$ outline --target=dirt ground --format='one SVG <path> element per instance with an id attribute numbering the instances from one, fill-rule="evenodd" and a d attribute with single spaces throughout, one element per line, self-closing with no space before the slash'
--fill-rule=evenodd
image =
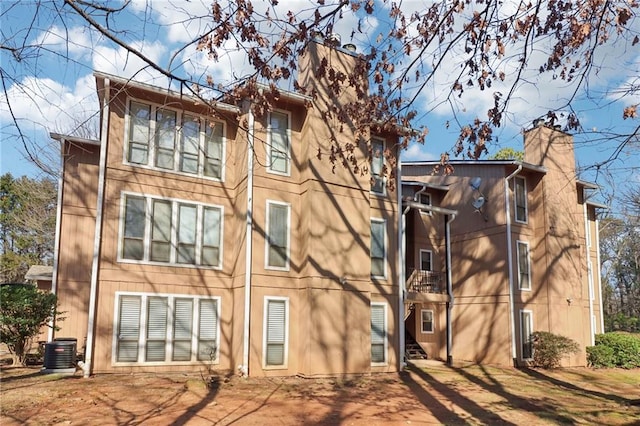
<path id="1" fill-rule="evenodd" d="M 22 424 L 33 425 L 184 425 L 272 425 L 311 425 L 340 424 L 349 425 L 500 424 L 504 425 L 579 424 L 640 425 L 640 370 L 592 370 L 588 369 L 532 370 L 471 366 L 451 368 L 441 364 L 430 363 L 419 366 L 411 366 L 404 373 L 367 376 L 347 379 L 259 378 L 223 377 L 212 385 L 204 376 L 139 374 L 133 375 L 98 375 L 84 380 L 79 372 L 74 375 L 41 374 L 39 368 L 23 368 L 3 367 L 1 373 L 1 424 L 5 426 Z"/>

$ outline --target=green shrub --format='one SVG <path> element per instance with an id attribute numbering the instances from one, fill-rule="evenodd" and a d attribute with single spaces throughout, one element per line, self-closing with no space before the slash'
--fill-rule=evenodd
<path id="1" fill-rule="evenodd" d="M 578 353 L 579 349 L 578 343 L 571 339 L 566 337 L 547 332 L 537 331 L 532 333 L 533 347 L 533 360 L 535 366 L 543 368 L 555 368 L 559 366 L 562 358 L 568 355 Z"/>
<path id="2" fill-rule="evenodd" d="M 595 368 L 611 368 L 615 367 L 615 360 L 614 351 L 611 347 L 603 345 L 598 345 L 596 346 L 590 346 L 586 348 L 588 365 Z"/>
<path id="3" fill-rule="evenodd" d="M 587 348 L 588 360 L 590 366 L 597 368 L 618 367 L 627 369 L 640 367 L 640 335 L 621 332 L 613 332 L 596 335 L 595 342 L 596 346 Z"/>

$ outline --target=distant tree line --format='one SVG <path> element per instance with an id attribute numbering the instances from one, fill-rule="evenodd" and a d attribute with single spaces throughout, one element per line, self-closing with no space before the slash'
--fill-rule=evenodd
<path id="1" fill-rule="evenodd" d="M 602 269 L 603 305 L 606 331 L 615 331 L 619 330 L 635 332 L 640 332 L 640 185 L 623 197 L 623 213 L 618 217 L 608 217 L 602 220 L 600 226 L 600 242 Z"/>
<path id="2" fill-rule="evenodd" d="M 10 173 L 0 176 L 0 282 L 24 282 L 24 277 L 30 266 L 39 264 L 52 265 L 55 234 L 57 195 L 56 182 L 49 178 L 30 178 L 25 176 L 15 179 Z"/>

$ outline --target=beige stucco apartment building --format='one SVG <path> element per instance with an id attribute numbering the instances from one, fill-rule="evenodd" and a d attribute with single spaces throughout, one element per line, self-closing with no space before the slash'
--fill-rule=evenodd
<path id="1" fill-rule="evenodd" d="M 422 347 L 429 357 L 506 365 L 526 365 L 532 358 L 530 334 L 534 331 L 547 331 L 574 339 L 581 347 L 580 353 L 563 360 L 563 365 L 586 365 L 586 346 L 594 345 L 594 334 L 604 332 L 603 325 L 596 210 L 605 207 L 589 198 L 596 186 L 577 179 L 572 137 L 556 128 L 538 123 L 524 134 L 524 161 L 453 161 L 454 173 L 444 177 L 432 173 L 437 163 L 423 162 L 402 164 L 404 206 L 410 207 L 406 212 L 407 331 Z M 448 247 L 451 267 L 446 269 Z"/>
<path id="2" fill-rule="evenodd" d="M 431 358 L 511 365 L 528 357 L 528 332 L 543 329 L 576 338 L 584 350 L 567 363 L 585 365 L 584 346 L 592 344 L 594 332 L 602 332 L 595 207 L 584 195 L 593 186 L 576 180 L 571 136 L 543 126 L 526 133 L 525 162 L 504 161 L 455 163 L 453 176 L 433 176 L 431 163 L 408 163 L 396 169 L 396 192 L 388 189 L 381 174 L 385 148 L 395 152 L 397 134 L 371 134 L 371 173 L 359 173 L 328 161 L 333 138 L 341 145 L 354 142 L 354 132 L 321 114 L 330 104 L 348 102 L 353 93 L 347 90 L 337 97 L 328 87 L 333 83 L 315 75 L 324 56 L 347 71 L 356 64 L 355 54 L 313 42 L 300 65 L 299 80 L 315 97 L 282 91 L 274 109 L 264 117 L 254 117 L 246 99 L 236 105 L 218 103 L 211 106 L 187 95 L 98 72 L 95 76 L 100 103 L 101 135 L 98 141 L 52 134 L 62 146 L 63 172 L 60 180 L 55 262 L 52 287 L 66 316 L 55 336 L 75 338 L 84 357 L 85 374 L 120 372 L 200 371 L 204 368 L 255 376 L 286 375 L 321 376 L 399 371 L 404 365 L 405 332 L 414 337 Z M 356 152 L 359 164 L 369 164 L 369 151 Z"/>
<path id="3" fill-rule="evenodd" d="M 398 204 L 397 191 L 387 191 L 380 173 L 385 146 L 393 150 L 398 138 L 393 134 L 372 135 L 374 175 L 358 173 L 328 161 L 333 138 L 342 146 L 355 140 L 351 130 L 338 131 L 338 123 L 322 116 L 318 103 L 346 102 L 353 94 L 348 91 L 337 97 L 328 90 L 329 81 L 313 76 L 323 55 L 348 69 L 358 59 L 347 51 L 312 42 L 298 79 L 316 90 L 314 98 L 282 91 L 275 109 L 261 119 L 251 114 L 247 100 L 235 105 L 217 103 L 211 109 L 198 99 L 103 73 L 95 73 L 101 109 L 101 137 L 99 142 L 53 134 L 62 143 L 64 168 L 61 180 L 53 289 L 66 316 L 56 335 L 75 338 L 84 352 L 86 373 L 153 371 L 198 371 L 206 367 L 256 376 L 279 375 L 309 376 L 397 371 L 401 364 L 399 331 Z M 368 150 L 356 153 L 361 164 L 368 164 Z"/>

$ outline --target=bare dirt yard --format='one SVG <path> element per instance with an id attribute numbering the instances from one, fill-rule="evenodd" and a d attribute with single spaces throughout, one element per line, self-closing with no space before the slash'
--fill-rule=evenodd
<path id="1" fill-rule="evenodd" d="M 22 424 L 33 425 L 209 425 L 213 424 L 258 425 L 316 425 L 337 424 L 352 425 L 449 424 L 530 425 L 555 424 L 640 425 L 640 370 L 593 370 L 584 368 L 549 370 L 500 368 L 481 366 L 448 367 L 434 362 L 411 366 L 404 373 L 377 375 L 345 379 L 259 378 L 220 377 L 217 383 L 210 384 L 204 376 L 174 374 L 98 375 L 84 380 L 79 372 L 74 375 L 41 374 L 39 368 L 23 368 L 3 367 L 1 373 L 1 424 L 5 426 Z"/>

